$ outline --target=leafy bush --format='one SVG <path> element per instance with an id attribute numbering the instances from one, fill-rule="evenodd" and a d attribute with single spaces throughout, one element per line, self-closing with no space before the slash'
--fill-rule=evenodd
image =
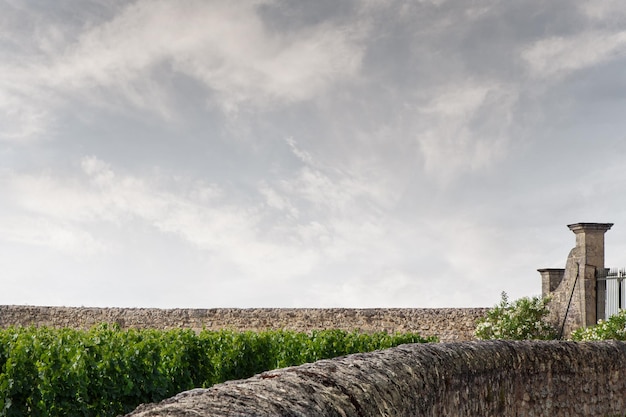
<path id="1" fill-rule="evenodd" d="M 578 329 L 573 332 L 571 336 L 572 340 L 577 341 L 617 340 L 626 340 L 626 310 L 620 310 L 618 313 L 610 317 L 606 320 L 599 320 L 597 325 L 591 327 Z"/>
<path id="2" fill-rule="evenodd" d="M 87 331 L 28 327 L 0 330 L 0 416 L 112 416 L 129 412 L 141 403 L 156 402 L 182 391 L 196 387 L 206 387 L 228 380 L 245 378 L 267 370 L 353 353 L 370 351 L 408 343 L 437 341 L 433 338 L 423 338 L 414 333 L 392 335 L 385 333 L 365 334 L 335 330 L 315 331 L 309 334 L 286 331 L 247 332 L 219 331 L 203 331 L 197 334 L 190 330 L 123 330 L 104 324 Z"/>
<path id="3" fill-rule="evenodd" d="M 537 340 L 547 340 L 556 339 L 558 333 L 554 327 L 545 320 L 549 312 L 547 306 L 550 298 L 531 297 L 521 298 L 513 302 L 509 302 L 507 294 L 503 291 L 500 303 L 490 310 L 485 318 L 479 321 L 475 330 L 475 336 L 480 339 Z"/>

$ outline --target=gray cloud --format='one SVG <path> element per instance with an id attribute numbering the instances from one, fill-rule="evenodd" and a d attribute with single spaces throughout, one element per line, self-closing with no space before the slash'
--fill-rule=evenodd
<path id="1" fill-rule="evenodd" d="M 614 221 L 607 262 L 625 263 L 621 237 L 624 139 L 624 14 L 620 2 L 556 2 L 366 1 L 304 3 L 287 1 L 86 2 L 79 7 L 70 0 L 50 5 L 0 2 L 0 250 L 12 256 L 0 260 L 0 266 L 12 277 L 0 303 L 190 306 L 471 306 L 495 304 L 502 289 L 515 297 L 539 292 L 537 268 L 562 265 L 573 238 L 564 225 L 579 221 Z M 23 285 L 41 289 L 41 293 L 24 292 Z M 109 282 L 130 290 L 106 289 Z"/>

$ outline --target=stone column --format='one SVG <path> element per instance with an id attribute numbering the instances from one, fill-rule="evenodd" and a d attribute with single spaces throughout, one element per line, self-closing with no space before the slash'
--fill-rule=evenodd
<path id="1" fill-rule="evenodd" d="M 614 225 L 611 223 L 575 223 L 567 226 L 576 234 L 576 251 L 578 256 L 579 268 L 579 279 L 582 280 L 580 287 L 580 308 L 582 323 L 585 327 L 597 324 L 597 311 L 598 303 L 596 291 L 596 278 L 597 274 L 604 270 L 604 235 Z"/>
<path id="2" fill-rule="evenodd" d="M 614 225 L 611 223 L 577 223 L 575 224 L 568 225 L 568 228 L 576 234 L 576 246 L 583 250 L 582 254 L 586 260 L 586 265 L 592 265 L 600 269 L 604 269 L 604 235 Z"/>
<path id="3" fill-rule="evenodd" d="M 565 273 L 565 269 L 549 268 L 545 268 L 543 269 L 538 269 L 538 271 L 541 275 L 542 279 L 542 297 L 546 297 L 550 295 L 559 285 L 563 279 Z"/>

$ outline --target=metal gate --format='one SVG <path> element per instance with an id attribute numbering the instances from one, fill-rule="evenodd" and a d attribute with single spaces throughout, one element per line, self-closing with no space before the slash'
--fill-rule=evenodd
<path id="1" fill-rule="evenodd" d="M 604 311 L 604 315 L 599 315 L 598 319 L 606 320 L 613 315 L 617 314 L 620 309 L 626 308 L 626 282 L 623 281 L 626 279 L 626 268 L 614 269 L 607 269 L 597 277 L 597 299 L 599 304 L 603 302 L 604 306 L 598 305 L 598 311 Z"/>

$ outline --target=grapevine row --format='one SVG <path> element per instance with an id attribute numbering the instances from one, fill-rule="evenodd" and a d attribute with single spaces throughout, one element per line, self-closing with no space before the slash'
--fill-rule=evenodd
<path id="1" fill-rule="evenodd" d="M 289 331 L 237 332 L 227 330 L 194 332 L 190 330 L 122 330 L 115 326 L 103 324 L 88 331 L 31 327 L 0 330 L 0 416 L 113 416 L 129 412 L 141 403 L 155 402 L 195 387 L 206 387 L 229 380 L 246 378 L 264 371 L 349 354 L 387 348 L 401 344 L 435 341 L 415 333 L 389 334 L 383 332 L 370 334 L 337 330 L 323 330 L 304 333 Z"/>

